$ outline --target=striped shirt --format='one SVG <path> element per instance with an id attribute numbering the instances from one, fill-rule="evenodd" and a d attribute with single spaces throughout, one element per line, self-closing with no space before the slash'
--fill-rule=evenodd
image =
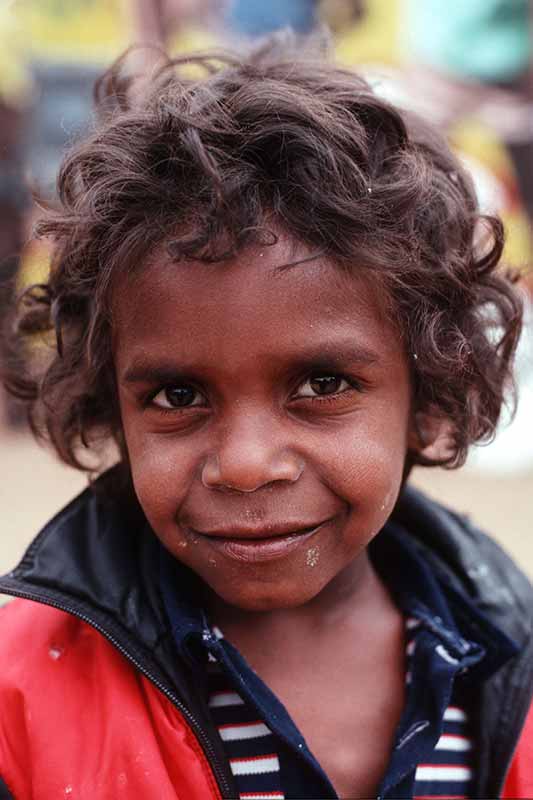
<path id="1" fill-rule="evenodd" d="M 225 749 L 236 784 L 240 800 L 281 800 L 290 796 L 285 793 L 281 775 L 277 738 L 242 692 L 237 691 L 217 658 L 210 653 L 208 666 L 209 708 Z M 472 798 L 474 770 L 474 746 L 467 712 L 464 707 L 449 704 L 444 711 L 442 729 L 430 758 L 416 766 L 413 791 L 414 798 Z M 409 617 L 406 621 L 406 669 L 407 692 L 417 692 L 412 683 L 413 662 L 416 657 L 417 632 L 421 627 L 417 618 Z M 223 638 L 221 631 L 214 626 L 213 634 L 220 643 Z M 419 726 L 427 726 L 425 722 L 420 722 Z"/>
<path id="2" fill-rule="evenodd" d="M 387 800 L 394 798 L 466 798 L 475 796 L 475 741 L 471 716 L 480 679 L 484 679 L 515 653 L 511 642 L 464 597 L 441 585 L 429 567 L 421 558 L 405 533 L 389 524 L 372 545 L 370 552 L 374 565 L 405 617 L 406 669 L 406 699 L 389 764 L 378 791 L 378 797 Z M 169 582 L 163 577 L 163 594 L 175 641 L 181 652 L 193 641 L 201 643 L 208 708 L 224 749 L 240 800 L 299 800 L 338 798 L 335 789 L 284 706 L 216 627 L 209 627 L 205 615 L 188 600 L 177 601 Z M 483 646 L 472 634 L 483 630 Z M 491 648 L 484 647 L 491 639 Z"/>

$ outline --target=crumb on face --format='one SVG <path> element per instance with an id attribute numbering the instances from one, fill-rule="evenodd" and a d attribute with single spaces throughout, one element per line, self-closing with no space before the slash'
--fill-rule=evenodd
<path id="1" fill-rule="evenodd" d="M 319 547 L 312 547 L 307 550 L 306 558 L 306 562 L 307 566 L 311 567 L 315 567 L 318 563 L 319 559 L 320 551 Z"/>

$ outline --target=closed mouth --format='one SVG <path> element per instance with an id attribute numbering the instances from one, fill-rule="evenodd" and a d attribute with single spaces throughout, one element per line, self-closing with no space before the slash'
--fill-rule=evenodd
<path id="1" fill-rule="evenodd" d="M 218 531 L 203 532 L 189 528 L 190 534 L 195 542 L 202 540 L 215 552 L 241 564 L 266 562 L 282 558 L 297 550 L 306 542 L 310 540 L 332 520 L 331 518 L 311 526 L 276 528 L 274 532 L 271 527 L 265 527 L 251 531 L 239 528 L 237 536 L 235 528 Z"/>
<path id="2" fill-rule="evenodd" d="M 230 542 L 236 542 L 244 544 L 248 542 L 252 543 L 260 541 L 269 541 L 279 539 L 287 539 L 311 533 L 330 520 L 323 520 L 323 521 L 304 526 L 277 526 L 273 525 L 265 526 L 259 529 L 247 529 L 243 527 L 235 527 L 206 531 L 190 528 L 189 529 L 194 536 L 201 536 L 210 539 L 224 540 Z"/>

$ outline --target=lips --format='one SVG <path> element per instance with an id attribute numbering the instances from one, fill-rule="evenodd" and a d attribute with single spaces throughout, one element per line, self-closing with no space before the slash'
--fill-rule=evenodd
<path id="1" fill-rule="evenodd" d="M 226 527 L 222 530 L 204 532 L 197 529 L 189 529 L 193 537 L 200 538 L 219 554 L 239 562 L 259 562 L 279 558 L 287 555 L 307 542 L 333 520 L 330 519 L 310 525 L 300 526 L 275 525 L 258 528 Z"/>
<path id="2" fill-rule="evenodd" d="M 323 521 L 311 523 L 295 523 L 279 525 L 272 524 L 264 525 L 260 528 L 256 527 L 236 526 L 227 526 L 213 530 L 203 530 L 199 528 L 191 528 L 192 532 L 208 538 L 243 540 L 254 540 L 269 539 L 287 536 L 295 536 L 307 533 L 317 528 L 325 522 Z"/>

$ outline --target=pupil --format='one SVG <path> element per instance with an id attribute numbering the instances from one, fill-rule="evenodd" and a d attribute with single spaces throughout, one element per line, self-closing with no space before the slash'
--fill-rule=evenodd
<path id="1" fill-rule="evenodd" d="M 318 395 L 332 394 L 338 391 L 341 383 L 341 378 L 334 376 L 322 376 L 313 378 L 310 382 L 312 388 Z"/>
<path id="2" fill-rule="evenodd" d="M 183 407 L 191 404 L 194 399 L 195 391 L 190 387 L 173 387 L 165 390 L 165 395 L 168 402 L 175 407 Z"/>

